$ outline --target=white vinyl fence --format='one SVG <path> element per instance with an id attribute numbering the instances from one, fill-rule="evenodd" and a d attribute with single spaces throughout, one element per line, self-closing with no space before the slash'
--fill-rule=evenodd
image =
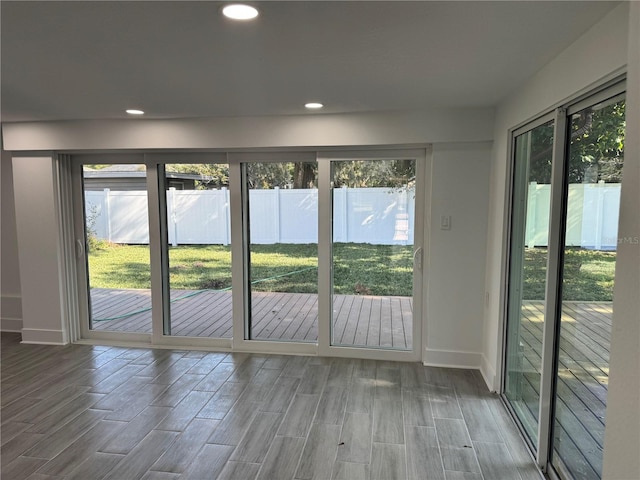
<path id="1" fill-rule="evenodd" d="M 567 218 L 568 225 L 566 239 L 566 245 L 599 250 L 615 250 L 617 245 L 618 231 L 618 221 L 620 201 L 620 184 L 599 182 L 595 184 L 570 184 Z M 535 246 L 547 246 L 548 240 L 549 211 L 550 205 L 550 184 L 539 185 L 532 181 L 529 187 L 529 192 L 526 231 L 526 245 L 531 248 Z"/>
<path id="2" fill-rule="evenodd" d="M 333 191 L 333 229 L 335 242 L 407 245 L 413 244 L 414 193 L 410 190 L 379 188 L 340 188 Z M 251 244 L 292 243 L 317 243 L 317 189 L 280 189 L 250 190 L 250 220 Z M 229 191 L 224 188 L 219 190 L 169 190 L 167 194 L 168 226 L 169 241 L 172 245 L 187 244 L 230 244 Z M 569 201 L 567 245 L 594 249 L 615 250 L 617 243 L 618 214 L 620 201 L 620 184 L 606 184 L 602 182 L 597 184 L 569 184 Z M 85 197 L 88 226 L 99 239 L 125 244 L 148 244 L 147 191 L 106 191 L 85 191 Z M 550 185 L 530 183 L 526 228 L 526 244 L 530 247 L 547 246 L 548 236 Z"/>
<path id="3" fill-rule="evenodd" d="M 334 190 L 334 242 L 409 245 L 413 244 L 414 194 L 413 190 L 379 188 L 342 188 Z M 316 189 L 274 189 L 249 191 L 251 244 L 291 243 L 296 244 L 317 243 L 317 227 L 318 193 Z M 167 192 L 168 232 L 169 241 L 172 245 L 189 244 L 230 244 L 229 190 L 224 188 L 219 190 L 179 190 L 171 189 Z M 147 244 L 149 239 L 147 214 L 148 210 L 146 191 L 85 191 L 85 204 L 88 228 L 100 239 L 123 244 Z"/>

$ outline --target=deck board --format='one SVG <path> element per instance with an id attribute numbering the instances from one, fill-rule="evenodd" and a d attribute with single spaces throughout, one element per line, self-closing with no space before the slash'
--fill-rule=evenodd
<path id="1" fill-rule="evenodd" d="M 367 345 L 368 334 L 370 322 L 371 306 L 371 301 L 365 301 L 365 297 L 360 297 L 360 304 L 359 313 L 357 317 L 358 321 L 357 323 L 354 341 L 351 343 L 358 345 Z M 349 319 L 354 318 L 350 316 Z M 333 341 L 336 341 L 335 337 Z"/>
<path id="2" fill-rule="evenodd" d="M 411 349 L 412 327 L 411 298 L 344 295 L 334 295 L 334 345 L 347 345 Z M 316 294 L 307 294 L 268 292 L 252 292 L 252 335 L 254 339 L 317 342 L 318 330 L 317 322 L 318 308 Z M 230 291 L 225 292 L 185 290 L 171 290 L 171 335 L 178 336 L 224 338 L 232 338 L 232 295 Z M 151 296 L 149 290 L 123 290 L 93 289 L 91 293 L 93 326 L 94 330 L 107 331 L 151 333 Z M 121 317 L 111 320 L 101 320 Z"/>
<path id="3" fill-rule="evenodd" d="M 563 448 L 565 461 L 572 472 L 580 472 L 584 479 L 598 478 L 602 468 L 602 455 L 607 397 L 608 369 L 612 307 L 610 303 L 564 302 L 562 312 L 561 336 L 559 362 L 557 417 L 556 435 Z M 529 400 L 526 404 L 532 417 L 537 418 L 538 412 L 540 357 L 544 306 L 542 302 L 526 302 L 523 306 L 521 329 L 521 340 L 525 349 L 524 377 L 527 384 L 523 386 L 526 390 L 525 395 Z"/>
<path id="4" fill-rule="evenodd" d="M 317 297 L 310 297 L 305 303 L 300 313 L 302 317 L 302 321 L 298 326 L 298 322 L 292 320 L 291 324 L 284 333 L 284 336 L 288 338 L 293 338 L 294 340 L 313 341 L 317 340 Z"/>

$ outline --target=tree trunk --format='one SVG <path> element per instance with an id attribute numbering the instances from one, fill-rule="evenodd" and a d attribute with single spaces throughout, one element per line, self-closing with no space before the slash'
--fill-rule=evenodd
<path id="1" fill-rule="evenodd" d="M 299 162 L 294 164 L 294 180 L 293 189 L 306 189 L 314 187 L 315 173 L 315 169 L 313 164 L 307 163 L 303 163 Z"/>

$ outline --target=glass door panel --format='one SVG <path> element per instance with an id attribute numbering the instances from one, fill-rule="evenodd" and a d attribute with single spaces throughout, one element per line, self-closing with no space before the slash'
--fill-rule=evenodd
<path id="1" fill-rule="evenodd" d="M 169 323 L 164 333 L 176 336 L 219 338 L 232 338 L 232 321 L 230 203 L 228 186 L 229 164 L 166 164 L 165 169 L 167 243 L 170 299 L 169 304 Z"/>
<path id="2" fill-rule="evenodd" d="M 341 160 L 331 162 L 332 202 L 332 257 L 331 271 L 332 295 L 331 346 L 351 346 L 411 351 L 413 347 L 413 287 L 414 277 L 413 262 L 416 161 L 404 160 Z"/>
<path id="3" fill-rule="evenodd" d="M 248 280 L 247 289 L 249 297 L 246 334 L 247 339 L 258 340 L 307 342 L 317 342 L 318 336 L 318 259 L 318 207 L 317 162 L 257 162 L 244 164 L 244 177 L 248 218 L 247 236 Z"/>
<path id="4" fill-rule="evenodd" d="M 89 329 L 99 331 L 134 332 L 151 333 L 151 288 L 147 191 L 145 166 L 140 164 L 120 165 L 83 165 L 84 222 L 89 290 Z"/>
<path id="5" fill-rule="evenodd" d="M 562 300 L 555 400 L 555 414 L 552 465 L 580 480 L 601 478 L 608 380 L 613 288 L 616 257 L 617 236 L 625 125 L 625 106 L 624 99 L 593 106 L 578 112 L 570 117 L 570 145 L 567 158 L 565 243 L 562 264 Z"/>
<path id="6" fill-rule="evenodd" d="M 505 395 L 533 445 L 537 444 L 542 350 L 542 335 L 544 322 L 547 255 L 549 232 L 549 216 L 553 136 L 554 124 L 550 122 L 539 126 L 515 138 L 515 148 L 512 207 L 506 352 Z"/>

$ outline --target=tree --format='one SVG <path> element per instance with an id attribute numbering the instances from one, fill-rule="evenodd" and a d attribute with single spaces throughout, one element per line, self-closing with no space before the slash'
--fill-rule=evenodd
<path id="1" fill-rule="evenodd" d="M 229 176 L 228 165 L 224 164 L 167 164 L 164 170 L 168 173 L 185 173 L 189 174 L 200 175 L 200 179 L 196 180 L 196 189 L 209 189 L 225 187 L 229 185 Z"/>
<path id="2" fill-rule="evenodd" d="M 293 176 L 293 188 L 298 189 L 313 188 L 317 187 L 317 163 L 302 162 L 294 163 Z"/>
<path id="3" fill-rule="evenodd" d="M 625 102 L 621 101 L 599 109 L 586 109 L 573 116 L 571 124 L 571 143 L 568 174 L 570 183 L 593 183 L 599 180 L 612 183 L 620 183 L 621 179 L 624 153 L 625 123 Z"/>
<path id="4" fill-rule="evenodd" d="M 413 184 L 415 180 L 415 164 L 413 160 L 402 159 L 398 160 L 374 160 L 338 161 L 333 163 L 333 175 L 334 187 L 387 187 L 398 188 Z M 281 162 L 266 163 L 246 163 L 246 178 L 250 189 L 289 188 L 302 189 L 317 188 L 317 162 Z M 227 164 L 169 164 L 165 167 L 167 172 L 185 173 L 201 175 L 202 179 L 196 181 L 197 188 L 206 189 L 228 186 L 228 177 L 229 173 Z"/>
<path id="5" fill-rule="evenodd" d="M 575 114 L 570 118 L 570 143 L 567 173 L 569 183 L 594 183 L 599 180 L 611 183 L 620 183 L 624 158 L 625 118 L 625 102 L 621 101 L 601 108 L 589 108 Z M 530 180 L 539 183 L 550 183 L 553 145 L 553 123 L 551 122 L 531 130 Z"/>
<path id="6" fill-rule="evenodd" d="M 370 161 L 362 160 L 339 162 L 335 162 L 333 166 L 333 181 L 336 188 L 344 186 L 352 188 L 365 187 L 387 187 L 398 188 L 413 184 L 415 181 L 415 161 L 403 159 L 401 160 L 376 160 Z"/>

